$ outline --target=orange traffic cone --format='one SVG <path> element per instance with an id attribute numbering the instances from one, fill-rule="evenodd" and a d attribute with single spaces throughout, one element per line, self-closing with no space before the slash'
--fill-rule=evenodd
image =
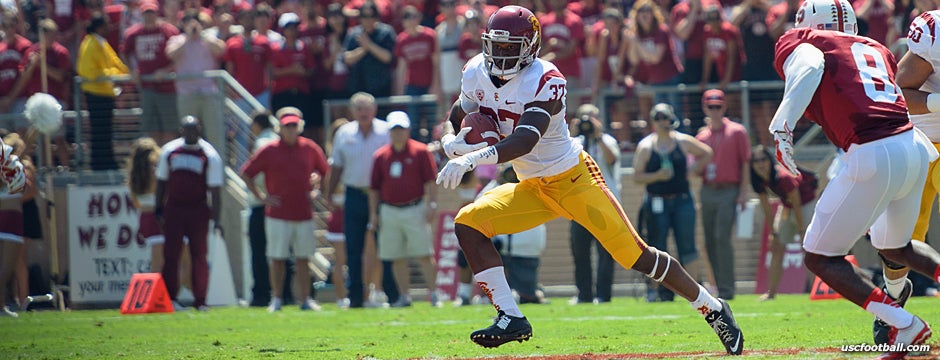
<path id="1" fill-rule="evenodd" d="M 121 314 L 170 313 L 174 312 L 173 306 L 164 282 L 160 273 L 139 273 L 133 275 L 127 292 L 121 306 Z"/>

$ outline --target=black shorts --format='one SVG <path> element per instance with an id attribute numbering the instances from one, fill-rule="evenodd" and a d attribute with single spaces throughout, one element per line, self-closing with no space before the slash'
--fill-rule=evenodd
<path id="1" fill-rule="evenodd" d="M 38 206 L 35 198 L 22 203 L 22 208 L 24 224 L 24 229 L 23 237 L 36 240 L 42 240 L 42 225 Z"/>

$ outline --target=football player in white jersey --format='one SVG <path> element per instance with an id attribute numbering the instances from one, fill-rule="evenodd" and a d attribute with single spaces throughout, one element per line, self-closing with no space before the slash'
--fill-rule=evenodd
<path id="1" fill-rule="evenodd" d="M 940 27 L 940 9 L 923 13 L 913 20 L 910 26 L 907 39 L 908 51 L 899 62 L 895 81 L 901 88 L 907 102 L 909 117 L 915 127 L 924 133 L 932 142 L 935 148 L 940 149 L 940 42 L 937 38 Z M 936 167 L 940 160 L 935 160 L 929 164 L 927 179 L 922 194 L 918 218 L 911 238 L 914 248 L 929 248 L 925 241 L 933 206 L 940 187 L 940 167 Z M 882 256 L 882 262 L 886 293 L 903 307 L 913 290 L 911 282 L 907 278 L 909 267 L 891 261 Z M 880 319 L 876 318 L 873 327 L 874 340 L 876 344 L 887 343 L 890 327 Z M 936 279 L 940 274 L 933 274 Z"/>
<path id="2" fill-rule="evenodd" d="M 637 234 L 622 208 L 605 183 L 598 166 L 570 137 L 565 119 L 566 80 L 552 63 L 538 59 L 541 31 L 539 20 L 528 10 L 517 6 L 505 6 L 493 14 L 483 35 L 483 53 L 471 59 L 464 67 L 460 99 L 454 103 L 448 118 L 457 129 L 466 113 L 478 111 L 494 118 L 504 139 L 495 145 L 467 144 L 464 138 L 470 128 L 442 137 L 443 148 L 451 159 L 439 173 L 437 183 L 455 189 L 463 174 L 479 165 L 512 162 L 521 183 L 500 185 L 461 209 L 455 220 L 455 231 L 478 284 L 494 305 L 498 313 L 493 325 L 471 333 L 471 340 L 484 347 L 497 347 L 507 342 L 529 340 L 533 330 L 511 295 L 499 254 L 489 239 L 498 234 L 518 233 L 560 216 L 576 221 L 590 231 L 622 266 L 640 271 L 686 298 L 703 316 L 719 337 L 729 354 L 742 354 L 743 336 L 727 303 L 714 297 L 692 279 L 677 261 L 665 252 L 647 246 Z"/>

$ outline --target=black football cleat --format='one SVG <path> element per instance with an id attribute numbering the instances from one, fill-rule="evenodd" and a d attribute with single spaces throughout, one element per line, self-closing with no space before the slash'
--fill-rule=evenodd
<path id="1" fill-rule="evenodd" d="M 873 323 L 873 339 L 875 344 L 889 344 L 889 333 L 892 327 L 876 316 Z M 897 299 L 892 298 L 902 309 L 913 292 L 911 279 L 907 279 L 901 294 Z M 890 297 L 892 296 L 887 291 L 884 285 L 881 290 Z"/>
<path id="2" fill-rule="evenodd" d="M 741 355 L 743 351 L 743 347 L 744 339 L 743 334 L 736 322 L 729 306 L 726 301 L 722 299 L 718 299 L 722 306 L 722 311 L 711 311 L 705 318 L 707 322 L 712 328 L 721 340 L 729 355 Z"/>
<path id="3" fill-rule="evenodd" d="M 517 317 L 506 315 L 504 311 L 499 310 L 497 316 L 494 320 L 494 324 L 486 328 L 472 332 L 470 336 L 471 340 L 481 346 L 488 348 L 495 348 L 505 343 L 513 341 L 523 342 L 529 340 L 532 336 L 532 327 L 525 317 Z"/>

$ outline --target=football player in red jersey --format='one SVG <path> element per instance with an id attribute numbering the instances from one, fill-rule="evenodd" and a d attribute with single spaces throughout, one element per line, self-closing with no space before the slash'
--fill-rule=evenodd
<path id="1" fill-rule="evenodd" d="M 786 82 L 784 96 L 769 128 L 777 144 L 776 158 L 793 174 L 800 174 L 793 159 L 792 129 L 803 114 L 820 126 L 831 141 L 845 151 L 843 159 L 847 165 L 832 180 L 820 196 L 803 244 L 806 266 L 840 294 L 890 324 L 889 344 L 921 344 L 932 334 L 924 321 L 901 308 L 880 289 L 856 273 L 856 268 L 844 258 L 854 243 L 870 229 L 872 245 L 886 258 L 937 279 L 940 274 L 940 254 L 930 248 L 912 247 L 910 241 L 927 172 L 928 163 L 938 155 L 924 134 L 914 129 L 908 117 L 906 103 L 894 79 L 897 66 L 890 51 L 874 40 L 856 35 L 856 16 L 847 0 L 806 0 L 797 11 L 795 28 L 785 33 L 776 44 L 775 67 Z M 888 358 L 904 357 L 904 353 L 885 353 Z"/>
<path id="2" fill-rule="evenodd" d="M 460 97 L 452 106 L 448 120 L 457 129 L 467 112 L 479 111 L 497 120 L 499 131 L 506 138 L 490 147 L 485 143 L 467 144 L 465 137 L 470 128 L 461 129 L 457 135 L 449 134 L 442 138 L 443 149 L 451 159 L 438 174 L 437 183 L 455 189 L 464 174 L 478 165 L 511 162 L 521 182 L 504 184 L 485 193 L 474 202 L 462 208 L 455 219 L 455 232 L 478 284 L 494 305 L 498 313 L 493 325 L 471 333 L 471 340 L 484 347 L 497 347 L 507 342 L 528 340 L 532 335 L 532 328 L 512 297 L 499 254 L 490 240 L 494 235 L 518 233 L 560 216 L 576 221 L 591 232 L 622 266 L 640 271 L 686 298 L 703 316 L 719 337 L 729 355 L 743 352 L 743 336 L 726 301 L 714 297 L 692 279 L 678 261 L 665 252 L 650 247 L 638 236 L 619 203 L 607 187 L 596 163 L 570 135 L 565 119 L 566 80 L 553 64 L 538 58 L 542 30 L 538 20 L 528 9 L 507 5 L 492 15 L 483 36 L 483 53 L 469 60 L 463 71 Z"/>

